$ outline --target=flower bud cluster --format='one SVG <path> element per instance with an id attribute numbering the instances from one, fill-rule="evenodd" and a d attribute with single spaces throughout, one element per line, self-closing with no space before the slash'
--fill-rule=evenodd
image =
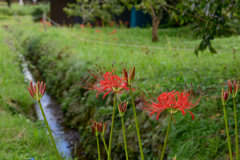
<path id="1" fill-rule="evenodd" d="M 236 83 L 235 81 L 233 85 L 234 89 L 234 93 L 232 89 L 232 84 L 230 80 L 228 80 L 228 82 L 229 90 L 233 98 L 235 98 L 239 89 L 239 81 Z"/>
<path id="2" fill-rule="evenodd" d="M 98 136 L 98 132 L 99 133 L 103 136 L 106 130 L 107 121 L 106 123 L 105 121 L 104 125 L 102 121 L 97 123 L 95 120 L 93 127 L 92 125 L 92 130 L 95 135 Z"/>
<path id="3" fill-rule="evenodd" d="M 127 108 L 128 102 L 124 101 L 125 102 L 120 102 L 122 103 L 118 104 L 118 108 L 120 115 L 120 116 L 124 116 L 125 113 Z"/>
<path id="4" fill-rule="evenodd" d="M 124 67 L 123 74 L 125 75 L 123 75 L 125 78 L 126 82 L 128 85 L 129 87 L 131 85 L 134 79 L 135 75 L 135 67 L 132 69 L 130 69 L 129 77 L 128 74 L 125 68 Z"/>
<path id="5" fill-rule="evenodd" d="M 38 80 L 37 85 L 34 85 L 34 87 L 32 81 L 30 81 L 30 87 L 28 87 L 29 92 L 32 97 L 38 101 L 40 101 L 45 92 L 46 86 L 46 85 L 45 83 L 43 87 L 43 82 L 40 83 Z"/>

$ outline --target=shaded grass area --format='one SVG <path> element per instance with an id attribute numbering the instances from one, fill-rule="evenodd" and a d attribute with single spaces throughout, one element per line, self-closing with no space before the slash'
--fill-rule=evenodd
<path id="1" fill-rule="evenodd" d="M 181 86 L 193 84 L 195 91 L 200 84 L 204 90 L 209 89 L 207 96 L 198 106 L 191 110 L 195 116 L 195 120 L 191 122 L 191 115 L 187 113 L 185 117 L 179 112 L 173 115 L 177 125 L 172 125 L 169 137 L 169 142 L 167 146 L 166 156 L 170 159 L 176 155 L 180 159 L 226 159 L 228 155 L 228 151 L 223 118 L 222 107 L 220 101 L 220 88 L 226 84 L 228 78 L 235 79 L 239 79 L 239 53 L 238 49 L 240 38 L 235 36 L 227 38 L 218 38 L 212 43 L 220 53 L 213 55 L 207 51 L 201 54 L 197 58 L 193 53 L 193 49 L 200 41 L 193 38 L 190 28 L 166 29 L 159 30 L 159 37 L 160 41 L 154 44 L 150 42 L 151 29 L 102 28 L 80 28 L 78 25 L 73 28 L 64 29 L 53 27 L 48 27 L 45 34 L 41 24 L 34 24 L 26 19 L 20 26 L 16 27 L 12 26 L 8 31 L 16 38 L 14 44 L 19 52 L 29 58 L 40 71 L 46 81 L 48 87 L 47 90 L 52 95 L 60 102 L 67 117 L 66 122 L 68 125 L 78 129 L 82 136 L 81 143 L 85 145 L 85 152 L 90 157 L 96 157 L 96 147 L 90 127 L 92 119 L 99 121 L 101 120 L 106 121 L 110 124 L 112 109 L 112 94 L 106 100 L 102 100 L 102 97 L 96 99 L 96 93 L 87 91 L 82 89 L 77 85 L 81 80 L 87 76 L 87 68 L 93 69 L 95 63 L 101 66 L 109 66 L 113 64 L 120 74 L 122 68 L 121 61 L 127 69 L 136 66 L 137 84 L 142 89 L 147 88 L 148 90 L 160 83 L 161 87 L 156 89 L 159 92 L 169 89 L 179 89 L 176 84 Z M 158 123 L 154 117 L 148 118 L 147 114 L 137 109 L 144 151 L 146 159 L 158 159 L 162 149 L 168 121 L 168 113 L 162 113 Z M 136 133 L 132 116 L 132 109 L 129 108 L 125 117 L 126 130 L 130 159 L 136 159 L 139 157 Z M 124 159 L 123 138 L 121 132 L 121 126 L 120 117 L 117 116 L 114 130 L 113 149 L 114 156 L 120 158 Z M 234 130 L 233 109 L 230 101 L 227 108 L 230 131 L 231 136 L 234 134 Z M 92 41 L 102 41 L 110 43 L 123 44 L 122 46 L 96 43 Z M 122 100 L 129 100 L 129 94 L 125 93 L 121 95 Z M 110 126 L 109 125 L 104 139 L 108 139 Z M 147 46 L 162 47 L 157 49 L 142 46 Z M 135 44 L 140 47 L 130 47 L 130 44 Z M 232 49 L 237 49 L 237 53 L 233 54 Z M 234 135 L 232 138 L 232 144 L 234 144 Z M 88 42 L 80 40 L 85 38 Z M 100 29 L 100 33 L 95 31 Z"/>
<path id="2" fill-rule="evenodd" d="M 0 28 L 0 95 L 0 151 L 0 160 L 7 160 L 28 159 L 32 158 L 44 160 L 56 160 L 55 153 L 50 140 L 41 122 L 34 123 L 30 120 L 35 120 L 33 106 L 34 102 L 28 92 L 26 83 L 24 83 L 24 77 L 20 70 L 18 58 L 18 52 L 15 50 L 10 50 L 14 48 L 9 41 L 9 37 L 3 28 Z"/>

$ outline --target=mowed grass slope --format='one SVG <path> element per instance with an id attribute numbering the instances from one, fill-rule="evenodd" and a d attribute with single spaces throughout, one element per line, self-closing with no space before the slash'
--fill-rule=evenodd
<path id="1" fill-rule="evenodd" d="M 181 28 L 159 29 L 159 42 L 155 43 L 151 43 L 151 29 L 142 29 L 138 28 L 130 29 L 113 27 L 111 28 L 80 28 L 78 25 L 73 28 L 65 28 L 47 27 L 47 33 L 44 32 L 42 24 L 38 23 L 32 23 L 26 18 L 22 17 L 23 20 L 20 26 L 13 26 L 10 28 L 11 34 L 15 36 L 17 40 L 17 44 L 26 48 L 26 55 L 34 57 L 36 65 L 41 69 L 48 82 L 52 82 L 49 89 L 58 90 L 57 86 L 61 83 L 61 87 L 68 86 L 66 79 L 70 79 L 76 83 L 80 83 L 82 75 L 87 75 L 87 72 L 82 71 L 81 64 L 86 64 L 86 68 L 94 68 L 94 64 L 107 67 L 113 64 L 120 75 L 122 65 L 127 68 L 136 67 L 136 71 L 137 85 L 143 90 L 146 88 L 150 90 L 160 84 L 161 88 L 155 89 L 159 92 L 169 89 L 179 89 L 176 84 L 181 86 L 193 84 L 195 92 L 200 85 L 204 91 L 209 89 L 207 95 L 199 105 L 191 110 L 195 116 L 195 120 L 193 122 L 189 113 L 184 116 L 179 112 L 173 115 L 177 125 L 172 124 L 167 147 L 168 158 L 172 159 L 176 154 L 179 159 L 226 159 L 228 156 L 228 152 L 222 108 L 220 100 L 220 92 L 221 88 L 226 86 L 227 79 L 238 80 L 240 75 L 239 68 L 239 47 L 240 37 L 236 36 L 225 38 L 217 38 L 213 41 L 213 45 L 219 53 L 213 55 L 207 51 L 200 53 L 198 57 L 194 54 L 194 48 L 200 41 L 193 38 L 193 34 L 189 27 Z M 168 121 L 164 112 L 157 123 L 154 116 L 149 119 L 147 114 L 138 110 L 141 131 L 143 139 L 144 151 L 148 159 L 157 158 L 161 151 Z M 74 95 L 73 99 L 69 95 L 65 95 L 68 99 L 59 99 L 67 113 L 75 101 L 85 100 L 83 96 Z M 230 98 L 227 109 L 232 144 L 234 144 L 234 128 L 233 111 Z M 95 112 L 94 118 L 101 120 L 105 117 L 110 117 L 112 111 L 105 111 L 104 106 L 90 103 L 97 109 L 101 109 L 102 113 Z M 132 147 L 130 143 L 133 139 L 132 135 L 135 131 L 131 124 L 131 118 L 126 118 L 126 134 L 129 134 L 129 145 L 132 150 Z M 78 106 L 75 111 L 84 114 L 83 107 Z M 115 141 L 115 146 L 120 146 L 121 142 Z M 71 125 L 77 125 L 77 123 L 72 122 Z M 126 117 L 133 116 L 127 113 Z M 95 93 L 91 92 L 93 97 L 95 97 Z M 77 115 L 72 119 L 81 117 Z M 96 98 L 92 98 L 93 101 L 97 101 Z M 233 49 L 237 50 L 234 55 Z M 237 104 L 239 101 L 239 97 L 237 97 Z M 62 92 L 52 91 L 61 94 Z M 116 132 L 115 137 L 120 132 Z M 82 137 L 84 142 L 84 132 Z M 86 132 L 85 137 L 89 136 Z M 127 95 L 123 95 L 126 99 Z M 127 112 L 131 112 L 130 108 Z"/>
<path id="2" fill-rule="evenodd" d="M 19 160 L 28 159 L 32 158 L 42 160 L 56 160 L 55 153 L 50 140 L 45 129 L 43 129 L 42 123 L 34 123 L 30 120 L 36 119 L 34 117 L 34 111 L 33 107 L 34 101 L 31 97 L 28 92 L 26 83 L 24 81 L 24 77 L 20 69 L 20 64 L 18 60 L 18 51 L 11 49 L 14 49 L 10 42 L 10 38 L 4 29 L 0 27 L 0 95 L 0 160 Z"/>

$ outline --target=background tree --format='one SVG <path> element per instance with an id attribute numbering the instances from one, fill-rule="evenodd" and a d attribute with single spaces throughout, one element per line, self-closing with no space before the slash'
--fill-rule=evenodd
<path id="1" fill-rule="evenodd" d="M 77 0 L 77 2 L 72 4 L 68 4 L 68 7 L 65 7 L 64 10 L 69 16 L 79 16 L 81 17 L 83 21 L 82 24 L 84 24 L 90 21 L 94 21 L 97 18 L 99 18 L 104 22 L 110 23 L 111 22 L 114 15 L 118 15 L 123 12 L 124 8 L 123 4 L 120 1 L 116 0 Z"/>
<path id="2" fill-rule="evenodd" d="M 6 0 L 8 7 L 11 8 L 11 0 Z"/>
<path id="3" fill-rule="evenodd" d="M 211 42 L 216 36 L 229 36 L 233 34 L 238 34 L 240 30 L 239 23 L 240 14 L 239 7 L 239 2 L 235 0 L 208 0 L 210 1 L 194 0 L 190 1 L 186 0 L 182 0 L 182 3 L 179 3 L 177 7 L 178 10 L 175 15 L 177 15 L 176 17 L 180 22 L 181 24 L 191 22 L 193 22 L 193 26 L 194 32 L 196 37 L 200 37 L 202 40 L 199 45 L 195 49 L 195 53 L 197 56 L 199 51 L 204 51 L 208 47 L 212 54 L 218 52 L 212 47 Z M 191 15 L 187 14 L 190 13 Z"/>
<path id="4" fill-rule="evenodd" d="M 167 4 L 174 6 L 178 6 L 176 5 L 182 0 L 124 0 L 125 4 L 129 7 L 127 8 L 134 7 L 138 10 L 142 10 L 146 13 L 150 14 L 152 19 L 152 41 L 154 42 L 158 41 L 158 28 L 161 21 L 163 17 L 163 12 L 164 10 L 167 12 L 171 11 L 164 5 Z"/>

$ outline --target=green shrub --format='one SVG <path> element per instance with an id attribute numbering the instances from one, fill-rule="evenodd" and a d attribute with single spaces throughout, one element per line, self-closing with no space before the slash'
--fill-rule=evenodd
<path id="1" fill-rule="evenodd" d="M 46 15 L 50 12 L 50 8 L 49 4 L 39 4 L 41 5 L 36 5 L 38 6 L 34 8 L 31 14 L 33 17 L 33 21 L 36 22 L 42 19 L 42 14 L 45 13 Z"/>

